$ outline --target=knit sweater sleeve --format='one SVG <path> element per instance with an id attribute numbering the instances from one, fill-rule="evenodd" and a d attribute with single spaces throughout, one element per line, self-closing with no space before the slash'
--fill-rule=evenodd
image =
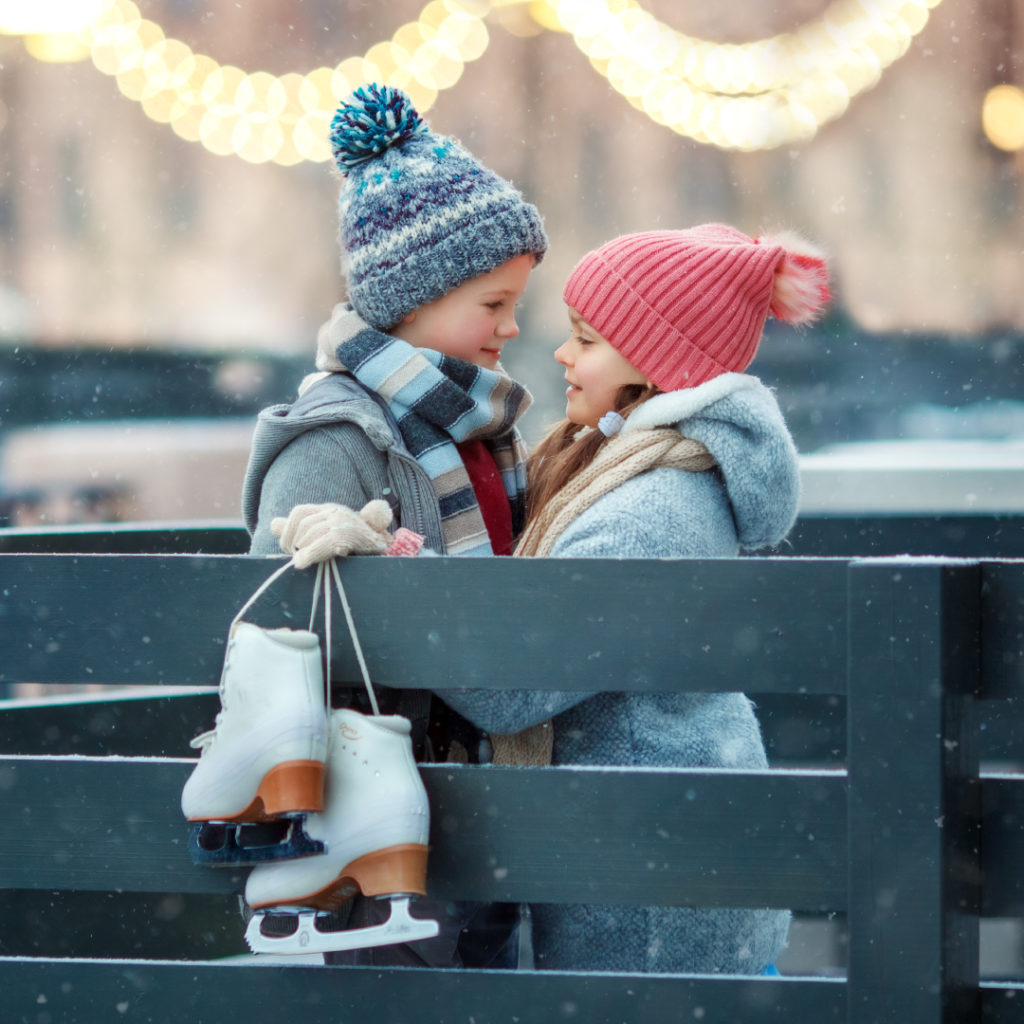
<path id="1" fill-rule="evenodd" d="M 379 498 L 387 485 L 385 457 L 369 445 L 361 429 L 350 423 L 340 423 L 306 431 L 282 449 L 268 468 L 262 482 L 257 523 L 250 545 L 250 555 L 281 554 L 278 539 L 271 533 L 270 524 L 274 517 L 286 517 L 295 505 L 331 502 L 358 509 L 374 498 Z"/>
<path id="2" fill-rule="evenodd" d="M 443 701 L 479 728 L 494 735 L 514 733 L 545 721 L 585 700 L 593 694 L 582 692 L 552 691 L 454 689 L 442 691 L 439 695 Z"/>

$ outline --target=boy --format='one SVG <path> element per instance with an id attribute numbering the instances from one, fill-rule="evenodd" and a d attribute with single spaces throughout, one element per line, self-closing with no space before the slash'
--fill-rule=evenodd
<path id="1" fill-rule="evenodd" d="M 292 554 L 298 568 L 346 554 L 380 553 L 393 543 L 390 525 L 418 534 L 433 552 L 451 555 L 509 554 L 525 518 L 525 448 L 514 423 L 530 404 L 530 395 L 500 368 L 501 349 L 518 334 L 514 309 L 548 244 L 539 213 L 509 183 L 481 165 L 455 141 L 431 133 L 402 92 L 371 85 L 358 90 L 333 119 L 331 139 L 343 181 L 339 205 L 342 266 L 348 283 L 349 303 L 338 306 L 318 335 L 317 371 L 303 382 L 297 402 L 263 410 L 257 424 L 243 490 L 243 514 L 255 555 Z M 451 903 L 423 905 L 422 915 L 439 919 L 442 933 L 433 940 L 326 955 L 329 963 L 515 966 L 516 908 Z M 410 718 L 418 760 L 487 759 L 481 734 L 425 691 L 380 691 L 381 709 Z M 386 909 L 358 896 L 350 906 L 349 928 L 377 924 Z"/>
<path id="2" fill-rule="evenodd" d="M 368 85 L 341 107 L 332 125 L 332 145 L 344 179 L 339 203 L 342 264 L 348 283 L 350 304 L 338 306 L 318 337 L 317 374 L 304 380 L 297 403 L 267 409 L 259 416 L 243 490 L 243 511 L 253 554 L 293 553 L 300 567 L 335 555 L 381 552 L 388 539 L 372 526 L 362 528 L 354 512 L 376 498 L 388 501 L 395 523 L 423 536 L 429 549 L 450 555 L 507 554 L 524 521 L 524 447 L 514 423 L 530 404 L 529 393 L 505 374 L 498 361 L 503 345 L 518 334 L 514 311 L 532 268 L 548 246 L 539 213 L 511 185 L 478 163 L 455 141 L 431 133 L 402 92 Z"/>

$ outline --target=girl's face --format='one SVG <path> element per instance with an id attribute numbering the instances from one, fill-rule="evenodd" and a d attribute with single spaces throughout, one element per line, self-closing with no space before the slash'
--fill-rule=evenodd
<path id="1" fill-rule="evenodd" d="M 514 258 L 490 272 L 465 282 L 440 298 L 418 308 L 406 316 L 390 333 L 420 348 L 429 348 L 492 370 L 498 363 L 502 348 L 520 332 L 515 317 L 516 305 L 524 293 L 529 275 L 536 262 L 534 255 L 524 255 Z"/>
<path id="2" fill-rule="evenodd" d="M 649 385 L 647 378 L 635 368 L 604 338 L 580 317 L 573 308 L 568 311 L 573 330 L 568 340 L 555 351 L 554 358 L 565 367 L 565 378 L 568 383 L 566 415 L 570 421 L 582 426 L 596 427 L 599 420 L 604 414 L 614 409 L 616 396 L 622 387 L 631 384 Z"/>

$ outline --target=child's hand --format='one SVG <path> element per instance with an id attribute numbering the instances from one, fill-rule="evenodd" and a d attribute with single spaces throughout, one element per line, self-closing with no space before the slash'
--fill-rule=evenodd
<path id="1" fill-rule="evenodd" d="M 391 509 L 385 501 L 377 499 L 366 504 L 360 512 L 339 504 L 300 505 L 293 508 L 287 518 L 274 518 L 271 523 L 271 530 L 279 539 L 280 547 L 285 553 L 293 556 L 295 567 L 300 569 L 340 556 L 355 554 L 383 554 L 393 540 L 387 529 L 392 517 Z"/>

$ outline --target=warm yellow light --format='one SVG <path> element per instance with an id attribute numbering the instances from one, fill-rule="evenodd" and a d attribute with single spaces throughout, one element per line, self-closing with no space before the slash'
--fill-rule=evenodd
<path id="1" fill-rule="evenodd" d="M 73 33 L 85 28 L 104 12 L 114 0 L 0 0 L 0 33 L 16 35 L 37 35 Z"/>
<path id="2" fill-rule="evenodd" d="M 50 33 L 41 35 L 26 35 L 24 39 L 25 48 L 30 55 L 40 61 L 53 63 L 66 62 L 75 62 L 88 59 L 90 52 L 88 45 L 84 44 L 76 33 Z"/>
<path id="3" fill-rule="evenodd" d="M 326 113 L 334 99 L 332 88 L 333 69 L 322 67 L 301 78 L 298 92 L 298 96 L 303 112 L 307 114 L 319 111 Z"/>
<path id="4" fill-rule="evenodd" d="M 315 162 L 324 162 L 330 159 L 329 128 L 331 117 L 325 112 L 309 113 L 299 120 L 294 129 L 293 137 L 296 150 L 303 159 Z"/>
<path id="5" fill-rule="evenodd" d="M 258 162 L 270 160 L 289 166 L 301 160 L 330 160 L 326 129 L 337 103 L 365 81 L 385 82 L 406 91 L 422 114 L 461 77 L 465 64 L 481 57 L 490 44 L 487 16 L 518 34 L 546 30 L 568 32 L 592 65 L 626 100 L 657 122 L 699 142 L 740 150 L 763 149 L 809 139 L 823 123 L 843 114 L 853 96 L 875 85 L 887 66 L 903 54 L 941 0 L 830 0 L 817 16 L 790 33 L 742 44 L 721 44 L 688 36 L 650 14 L 644 0 L 429 0 L 416 18 L 363 54 L 345 58 L 336 67 L 278 76 L 225 66 L 164 35 L 161 27 L 143 18 L 133 0 L 0 0 L 0 32 L 14 11 L 24 19 L 30 5 L 33 24 L 75 25 L 98 70 L 117 78 L 119 88 L 156 120 L 169 123 L 182 138 L 200 141 L 212 152 Z M 60 49 L 54 37 L 46 36 L 37 43 L 39 56 Z"/>
<path id="6" fill-rule="evenodd" d="M 558 16 L 557 6 L 549 0 L 535 0 L 528 3 L 529 14 L 541 28 L 551 31 L 563 32 L 566 31 Z"/>
<path id="7" fill-rule="evenodd" d="M 993 88 L 986 94 L 982 109 L 982 120 L 984 132 L 991 143 L 998 148 L 1010 152 L 1018 151 L 1024 149 L 1024 91 L 1014 85 L 1002 84 Z"/>

